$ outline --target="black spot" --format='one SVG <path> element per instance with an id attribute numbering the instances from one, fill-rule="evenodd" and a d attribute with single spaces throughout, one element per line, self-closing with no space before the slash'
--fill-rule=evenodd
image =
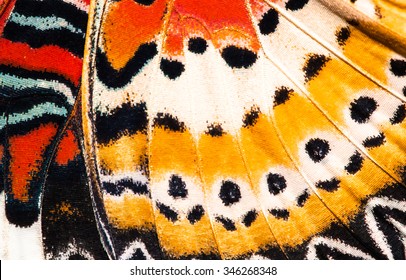
<path id="1" fill-rule="evenodd" d="M 390 62 L 390 70 L 394 75 L 399 77 L 404 76 L 406 75 L 406 62 L 405 60 L 395 59 L 391 59 Z"/>
<path id="2" fill-rule="evenodd" d="M 354 3 L 358 0 L 350 0 L 351 3 Z"/>
<path id="3" fill-rule="evenodd" d="M 309 192 L 306 189 L 297 199 L 297 204 L 299 207 L 303 207 L 307 200 L 310 196 Z"/>
<path id="4" fill-rule="evenodd" d="M 350 111 L 351 117 L 355 122 L 360 123 L 366 123 L 369 119 L 378 106 L 377 102 L 372 98 L 366 96 L 362 96 L 350 103 Z"/>
<path id="5" fill-rule="evenodd" d="M 216 221 L 222 224 L 225 229 L 229 231 L 235 231 L 236 229 L 235 223 L 230 219 L 222 216 L 218 216 L 217 218 L 216 216 Z"/>
<path id="6" fill-rule="evenodd" d="M 373 148 L 378 147 L 384 144 L 386 139 L 385 140 L 385 135 L 381 132 L 380 134 L 376 136 L 372 136 L 365 139 L 363 142 L 364 147 L 369 148 Z"/>
<path id="7" fill-rule="evenodd" d="M 359 26 L 359 21 L 356 19 L 348 19 L 347 22 L 351 25 L 355 27 Z"/>
<path id="8" fill-rule="evenodd" d="M 146 103 L 142 102 L 134 105 L 127 103 L 121 105 L 121 107 L 113 109 L 109 115 L 101 114 L 98 110 L 96 113 L 95 125 L 96 129 L 96 138 L 99 144 L 107 144 L 109 141 L 118 139 L 122 136 L 127 134 L 131 135 L 137 132 L 141 132 L 146 133 L 146 130 L 148 121 Z"/>
<path id="9" fill-rule="evenodd" d="M 273 195 L 276 195 L 285 190 L 287 186 L 286 184 L 286 180 L 282 175 L 274 173 L 269 173 L 267 176 L 267 183 L 269 192 Z"/>
<path id="10" fill-rule="evenodd" d="M 173 222 L 177 221 L 178 219 L 178 213 L 172 209 L 168 206 L 164 204 L 157 202 L 156 205 L 159 210 L 159 212 L 163 215 L 169 220 Z"/>
<path id="11" fill-rule="evenodd" d="M 87 260 L 87 258 L 86 258 L 80 254 L 78 253 L 74 254 L 73 254 L 68 257 L 69 260 Z"/>
<path id="12" fill-rule="evenodd" d="M 276 28 L 279 23 L 279 17 L 278 13 L 275 9 L 271 8 L 264 14 L 262 18 L 258 24 L 259 29 L 262 35 L 268 35 L 271 33 L 275 32 Z"/>
<path id="13" fill-rule="evenodd" d="M 332 192 L 337 190 L 340 186 L 340 180 L 336 179 L 338 178 L 332 178 L 334 179 L 324 181 L 320 181 L 316 183 L 316 187 L 320 188 L 329 192 Z"/>
<path id="14" fill-rule="evenodd" d="M 191 224 L 195 224 L 196 222 L 200 221 L 202 217 L 203 217 L 205 213 L 204 209 L 202 205 L 195 205 L 188 213 L 187 218 Z"/>
<path id="15" fill-rule="evenodd" d="M 247 127 L 255 125 L 259 117 L 260 112 L 259 108 L 258 108 L 254 106 L 251 110 L 250 112 L 246 113 L 243 119 L 243 127 Z"/>
<path id="16" fill-rule="evenodd" d="M 184 132 L 185 130 L 185 125 L 184 123 L 179 121 L 178 118 L 174 117 L 170 114 L 166 113 L 157 113 L 157 117 L 154 120 L 154 126 L 157 127 L 161 127 L 168 130 L 176 132 Z"/>
<path id="17" fill-rule="evenodd" d="M 228 206 L 238 202 L 241 198 L 241 194 L 240 187 L 236 184 L 234 182 L 230 181 L 226 180 L 228 181 L 223 181 L 220 189 L 219 196 L 225 206 Z"/>
<path id="18" fill-rule="evenodd" d="M 246 227 L 250 227 L 254 221 L 255 221 L 258 216 L 258 214 L 256 210 L 252 210 L 248 212 L 243 216 L 242 222 Z"/>
<path id="19" fill-rule="evenodd" d="M 354 174 L 358 172 L 362 167 L 364 159 L 361 154 L 357 151 L 350 157 L 349 162 L 345 167 L 345 170 L 350 174 Z"/>
<path id="20" fill-rule="evenodd" d="M 117 88 L 122 87 L 129 83 L 133 77 L 141 71 L 141 70 L 158 52 L 156 43 L 141 44 L 138 49 L 124 67 L 119 70 L 115 70 L 111 65 L 107 58 L 106 54 L 99 49 L 97 49 L 96 58 L 97 74 L 100 80 L 107 86 L 111 88 Z"/>
<path id="21" fill-rule="evenodd" d="M 406 116 L 406 111 L 405 104 L 401 104 L 403 105 L 399 105 L 395 112 L 393 116 L 390 120 L 391 124 L 397 124 L 402 123 Z"/>
<path id="22" fill-rule="evenodd" d="M 137 248 L 134 252 L 129 259 L 130 260 L 145 260 L 147 259 L 143 251 L 139 248 Z"/>
<path id="23" fill-rule="evenodd" d="M 257 55 L 253 52 L 247 49 L 234 46 L 228 46 L 222 50 L 221 55 L 222 57 L 230 67 L 235 68 L 248 68 L 252 66 L 256 61 L 257 59 Z"/>
<path id="24" fill-rule="evenodd" d="M 283 104 L 289 100 L 294 91 L 284 86 L 280 87 L 281 88 L 276 89 L 274 99 L 274 107 L 279 105 Z"/>
<path id="25" fill-rule="evenodd" d="M 148 6 L 152 5 L 155 1 L 156 0 L 133 0 L 136 2 L 143 5 Z"/>
<path id="26" fill-rule="evenodd" d="M 201 38 L 190 38 L 188 42 L 188 47 L 189 51 L 198 54 L 202 54 L 206 51 L 207 47 L 207 43 L 205 39 Z"/>
<path id="27" fill-rule="evenodd" d="M 13 194 L 6 194 L 6 203 L 5 208 L 7 220 L 12 224 L 16 225 L 18 227 L 29 227 L 37 221 L 40 213 L 38 206 L 33 203 L 27 203 L 21 202 L 17 200 L 12 199 L 8 200 L 7 198 Z"/>
<path id="28" fill-rule="evenodd" d="M 275 218 L 280 219 L 288 220 L 290 214 L 288 210 L 286 209 L 273 209 L 269 210 L 269 213 L 275 217 Z"/>
<path id="29" fill-rule="evenodd" d="M 344 46 L 345 45 L 347 40 L 349 39 L 350 35 L 350 28 L 348 27 L 343 27 L 338 30 L 337 31 L 335 34 L 337 42 L 340 46 Z"/>
<path id="30" fill-rule="evenodd" d="M 286 9 L 294 11 L 302 9 L 308 2 L 310 0 L 288 0 L 290 1 L 286 2 L 285 7 Z"/>
<path id="31" fill-rule="evenodd" d="M 181 177 L 176 175 L 172 175 L 169 181 L 169 185 L 168 194 L 174 198 L 176 199 L 181 198 L 186 198 L 188 194 L 188 191 L 186 187 L 186 183 L 183 181 Z"/>
<path id="32" fill-rule="evenodd" d="M 125 178 L 115 182 L 102 182 L 102 187 L 108 194 L 118 196 L 122 194 L 125 190 L 125 189 L 129 189 L 135 194 L 140 194 L 145 195 L 149 194 L 149 192 L 147 184 L 139 181 L 134 181 L 131 179 Z"/>
<path id="33" fill-rule="evenodd" d="M 318 75 L 321 70 L 325 65 L 327 62 L 331 60 L 331 58 L 324 55 L 318 54 L 309 54 L 306 62 L 303 68 L 303 69 L 305 76 L 305 81 L 307 82 L 311 80 Z"/>
<path id="34" fill-rule="evenodd" d="M 402 92 L 405 97 L 406 95 L 406 85 L 404 88 L 403 86 Z"/>
<path id="35" fill-rule="evenodd" d="M 326 140 L 318 138 L 313 138 L 308 141 L 305 146 L 305 149 L 307 153 L 312 160 L 317 163 L 319 162 L 327 156 L 330 151 L 330 146 L 328 142 Z"/>
<path id="36" fill-rule="evenodd" d="M 173 80 L 174 80 L 177 78 L 184 72 L 185 68 L 184 64 L 178 61 L 166 59 L 167 58 L 162 58 L 160 64 L 160 68 L 164 74 L 164 75 Z"/>
<path id="37" fill-rule="evenodd" d="M 208 130 L 205 133 L 213 137 L 219 137 L 226 133 L 223 130 L 223 129 L 220 124 L 217 124 L 215 123 L 208 126 Z"/>

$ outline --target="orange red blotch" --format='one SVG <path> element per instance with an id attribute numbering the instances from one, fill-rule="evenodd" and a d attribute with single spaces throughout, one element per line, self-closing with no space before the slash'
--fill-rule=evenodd
<path id="1" fill-rule="evenodd" d="M 33 177 L 39 170 L 43 162 L 43 156 L 46 149 L 55 137 L 58 128 L 56 124 L 52 123 L 44 124 L 24 135 L 13 136 L 9 138 L 10 169 L 11 190 L 14 198 L 23 202 L 27 202 L 29 198 L 28 189 L 29 183 Z"/>
<path id="2" fill-rule="evenodd" d="M 66 132 L 59 143 L 55 159 L 55 162 L 59 165 L 66 165 L 76 157 L 80 152 L 77 140 L 72 130 L 67 130 Z"/>

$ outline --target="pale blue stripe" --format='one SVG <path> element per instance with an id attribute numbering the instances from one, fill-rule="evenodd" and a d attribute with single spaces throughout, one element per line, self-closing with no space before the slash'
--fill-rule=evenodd
<path id="1" fill-rule="evenodd" d="M 81 30 L 75 27 L 63 18 L 55 17 L 49 16 L 51 17 L 44 17 L 26 16 L 16 13 L 12 13 L 9 19 L 9 21 L 16 23 L 22 26 L 30 26 L 42 31 L 57 29 L 65 29 L 78 34 L 84 34 Z"/>
<path id="2" fill-rule="evenodd" d="M 74 103 L 74 99 L 70 88 L 64 84 L 57 81 L 52 81 L 38 79 L 24 78 L 17 77 L 10 75 L 5 74 L 0 72 L 0 89 L 4 88 L 13 89 L 17 91 L 19 90 L 32 89 L 43 89 L 52 90 L 60 94 L 65 96 L 68 103 L 72 105 Z"/>
<path id="3" fill-rule="evenodd" d="M 27 111 L 23 113 L 18 113 L 10 114 L 8 117 L 8 124 L 11 125 L 32 120 L 36 118 L 40 117 L 45 114 L 49 114 L 58 116 L 62 116 L 66 117 L 68 113 L 67 109 L 63 107 L 60 107 L 50 102 L 46 102 L 34 106 Z M 0 123 L 1 125 L 1 120 Z"/>

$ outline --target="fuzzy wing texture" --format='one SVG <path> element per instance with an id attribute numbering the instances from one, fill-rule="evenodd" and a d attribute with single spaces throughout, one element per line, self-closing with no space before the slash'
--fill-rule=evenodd
<path id="1" fill-rule="evenodd" d="M 0 4 L 0 160 L 0 259 L 64 259 L 73 258 L 102 259 L 107 257 L 99 237 L 87 183 L 87 179 L 82 156 L 79 149 L 78 132 L 79 125 L 74 117 L 73 109 L 80 84 L 83 53 L 88 15 L 88 1 L 76 0 L 47 0 L 43 1 L 29 0 L 2 0 Z"/>
<path id="2" fill-rule="evenodd" d="M 165 0 L 145 1 L 124 0 L 112 1 L 93 1 L 85 55 L 82 91 L 82 110 L 85 157 L 94 196 L 98 201 L 96 211 L 104 217 L 102 230 L 110 257 L 121 259 L 135 258 L 284 259 L 405 259 L 406 199 L 405 98 L 406 74 L 404 18 L 405 8 L 401 1 L 246 0 L 230 1 Z"/>

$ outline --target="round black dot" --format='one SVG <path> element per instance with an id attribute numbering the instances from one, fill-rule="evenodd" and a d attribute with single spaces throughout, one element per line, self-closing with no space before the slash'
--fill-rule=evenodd
<path id="1" fill-rule="evenodd" d="M 186 187 L 186 183 L 183 181 L 181 177 L 176 175 L 172 175 L 169 181 L 169 185 L 168 194 L 174 198 L 186 198 L 188 194 L 188 191 Z"/>
<path id="2" fill-rule="evenodd" d="M 330 150 L 330 146 L 327 140 L 316 138 L 314 139 L 310 139 L 306 144 L 305 149 L 310 158 L 315 162 L 319 162 L 326 157 Z"/>
<path id="3" fill-rule="evenodd" d="M 174 80 L 180 76 L 185 71 L 185 67 L 184 64 L 178 61 L 174 60 L 170 60 L 163 58 L 162 57 L 160 64 L 160 68 L 161 70 L 164 74 L 166 76 L 170 79 Z"/>
<path id="4" fill-rule="evenodd" d="M 156 1 L 154 0 L 135 0 L 135 2 L 139 3 L 137 4 L 141 4 L 147 6 L 153 5 L 152 4 Z"/>
<path id="5" fill-rule="evenodd" d="M 286 9 L 290 10 L 295 11 L 302 9 L 309 1 L 310 0 L 288 0 L 285 5 Z"/>
<path id="6" fill-rule="evenodd" d="M 360 123 L 366 123 L 369 119 L 378 106 L 377 102 L 372 98 L 366 96 L 362 96 L 357 99 L 352 102 L 351 101 L 350 108 L 351 117 L 355 122 Z"/>
<path id="7" fill-rule="evenodd" d="M 390 70 L 394 75 L 399 77 L 406 76 L 406 62 L 405 60 L 395 59 L 391 59 L 390 62 Z"/>
<path id="8" fill-rule="evenodd" d="M 207 47 L 207 43 L 205 39 L 201 38 L 190 38 L 188 42 L 188 47 L 189 51 L 190 51 L 197 54 L 202 54 L 206 51 Z"/>
<path id="9" fill-rule="evenodd" d="M 238 202 L 241 198 L 241 192 L 239 186 L 233 182 L 226 180 L 228 181 L 223 181 L 220 190 L 219 196 L 222 201 L 224 205 L 228 206 Z"/>
<path id="10" fill-rule="evenodd" d="M 271 33 L 275 32 L 278 24 L 279 24 L 279 17 L 278 12 L 274 9 L 272 8 L 266 12 L 258 24 L 259 29 L 262 35 L 268 35 Z"/>
<path id="11" fill-rule="evenodd" d="M 222 50 L 221 55 L 222 57 L 230 67 L 235 68 L 248 68 L 250 67 L 256 62 L 257 58 L 257 54 L 247 49 L 234 46 L 228 46 Z"/>
<path id="12" fill-rule="evenodd" d="M 269 173 L 267 176 L 267 180 L 268 188 L 269 192 L 273 195 L 276 195 L 283 191 L 287 187 L 286 182 L 286 180 L 282 175 L 273 173 Z"/>

